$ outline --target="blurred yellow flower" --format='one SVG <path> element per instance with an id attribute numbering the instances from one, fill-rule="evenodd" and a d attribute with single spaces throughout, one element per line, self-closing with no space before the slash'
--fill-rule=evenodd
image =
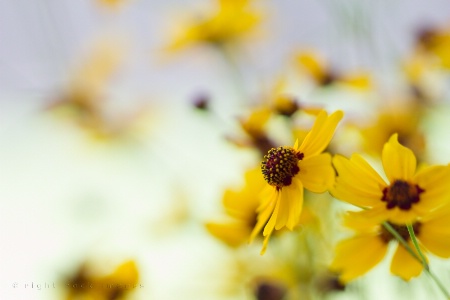
<path id="1" fill-rule="evenodd" d="M 234 136 L 227 136 L 227 139 L 234 144 L 241 147 L 252 147 L 258 150 L 263 156 L 270 149 L 275 146 L 274 142 L 269 137 L 266 128 L 268 122 L 273 113 L 269 107 L 265 106 L 259 106 L 252 109 L 249 114 L 238 119 L 240 126 L 245 134 L 245 137 Z"/>
<path id="2" fill-rule="evenodd" d="M 82 265 L 80 269 L 77 273 L 67 284 L 67 300 L 110 300 L 127 299 L 128 296 L 139 287 L 139 274 L 136 263 L 131 260 L 122 263 L 114 269 L 111 273 L 103 274 L 92 266 Z"/>
<path id="3" fill-rule="evenodd" d="M 383 109 L 378 113 L 377 118 L 372 124 L 362 129 L 361 132 L 363 140 L 363 149 L 369 153 L 378 155 L 382 150 L 385 143 L 394 133 L 398 133 L 398 138 L 401 144 L 411 149 L 419 160 L 424 156 L 426 147 L 425 136 L 420 128 L 422 119 L 423 112 L 419 105 L 405 105 L 397 107 L 391 107 L 388 109 Z"/>
<path id="4" fill-rule="evenodd" d="M 312 128 L 300 146 L 297 141 L 293 147 L 284 147 L 272 148 L 265 157 L 261 165 L 262 172 L 266 181 L 266 186 L 263 191 L 261 203 L 258 207 L 258 221 L 252 232 L 250 240 L 252 241 L 264 227 L 263 235 L 265 237 L 261 254 L 265 252 L 270 237 L 274 229 L 279 230 L 285 227 L 292 230 L 299 222 L 303 204 L 303 187 L 315 193 L 323 193 L 334 183 L 334 171 L 331 165 L 331 156 L 327 153 L 322 153 L 330 141 L 337 125 L 343 116 L 343 111 L 337 111 L 329 116 L 323 110 L 318 116 Z"/>
<path id="5" fill-rule="evenodd" d="M 261 18 L 260 13 L 253 9 L 251 0 L 217 0 L 217 10 L 206 16 L 198 17 L 198 16 L 187 24 L 180 25 L 180 30 L 172 43 L 168 46 L 167 50 L 172 51 L 177 51 L 186 47 L 201 43 L 219 46 L 235 43 L 251 33 L 260 22 Z"/>
<path id="6" fill-rule="evenodd" d="M 357 233 L 352 237 L 339 242 L 336 247 L 334 260 L 331 264 L 331 269 L 340 273 L 340 279 L 343 283 L 347 283 L 352 280 L 363 275 L 383 260 L 387 252 L 389 243 L 396 239 L 384 226 L 373 219 L 367 216 L 367 211 L 361 212 L 348 212 L 344 220 L 344 225 Z M 450 207 L 448 204 L 446 207 L 436 210 L 425 217 L 421 219 L 415 220 L 412 224 L 422 252 L 430 252 L 440 257 L 446 258 L 450 257 L 450 212 Z M 420 275 L 423 269 L 423 265 L 407 251 L 403 245 L 399 243 L 392 259 L 390 269 L 393 274 L 399 276 L 405 280 L 409 280 L 413 277 Z M 410 246 L 417 253 L 410 239 L 408 231 L 405 225 L 401 225 L 394 223 L 389 223 Z"/>
<path id="7" fill-rule="evenodd" d="M 232 247 L 237 247 L 245 243 L 247 243 L 251 232 L 255 225 L 257 216 L 256 211 L 259 201 L 259 193 L 265 184 L 264 178 L 261 174 L 259 169 L 255 169 L 246 172 L 245 177 L 245 183 L 243 188 L 237 191 L 233 190 L 226 190 L 222 200 L 227 215 L 233 219 L 225 222 L 210 222 L 206 224 L 206 227 L 211 234 Z"/>
<path id="8" fill-rule="evenodd" d="M 327 86 L 335 83 L 339 83 L 352 88 L 363 90 L 369 90 L 372 86 L 372 80 L 370 74 L 365 72 L 355 72 L 347 74 L 343 74 L 333 69 L 320 55 L 313 51 L 301 51 L 296 54 L 295 58 L 296 62 L 300 69 L 313 79 L 314 82 L 319 86 Z"/>
<path id="9" fill-rule="evenodd" d="M 108 8 L 115 9 L 116 9 L 122 6 L 127 0 L 97 0 L 97 1 L 99 4 L 104 6 Z"/>
<path id="10" fill-rule="evenodd" d="M 438 64 L 443 68 L 450 69 L 450 28 L 424 28 L 419 34 L 417 40 L 417 51 L 425 54 L 430 57 L 435 59 Z"/>
<path id="11" fill-rule="evenodd" d="M 425 216 L 433 210 L 443 205 L 449 201 L 450 191 L 450 165 L 444 166 L 427 166 L 416 172 L 416 158 L 411 150 L 398 143 L 398 134 L 393 134 L 383 148 L 382 157 L 383 166 L 388 182 L 388 184 L 360 155 L 355 154 L 349 159 L 339 155 L 335 156 L 333 160 L 338 176 L 331 192 L 334 197 L 360 207 L 370 209 L 370 215 L 379 221 L 387 220 L 394 223 L 403 224 L 412 222 L 421 216 Z"/>

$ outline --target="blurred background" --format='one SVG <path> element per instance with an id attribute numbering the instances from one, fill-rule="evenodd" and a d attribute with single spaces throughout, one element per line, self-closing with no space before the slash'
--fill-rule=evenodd
<path id="1" fill-rule="evenodd" d="M 290 294 L 257 280 L 277 263 L 274 254 L 259 255 L 260 243 L 242 246 L 246 250 L 231 248 L 209 234 L 204 223 L 223 217 L 222 198 L 226 189 L 243 187 L 245 171 L 259 165 L 263 146 L 247 141 L 255 138 L 245 125 L 248 116 L 264 105 L 271 106 L 282 95 L 288 95 L 295 112 L 304 107 L 344 110 L 346 125 L 342 125 L 331 150 L 346 155 L 364 149 L 366 139 L 374 141 L 378 137 L 369 131 L 368 139 L 358 126 L 376 124 L 381 110 L 406 112 L 419 103 L 413 115 L 396 118 L 400 131 L 423 132 L 423 137 L 406 139 L 426 163 L 448 163 L 450 151 L 448 121 L 450 94 L 450 3 L 445 0 L 418 1 L 304 0 L 255 1 L 173 0 L 64 0 L 16 1 L 0 0 L 0 299 L 12 299 L 362 299 L 401 299 L 394 291 L 409 285 L 388 275 L 385 264 L 342 293 Z M 276 118 L 268 128 L 275 144 L 292 144 L 291 128 Z M 432 284 L 425 280 L 415 292 L 419 300 Z M 310 119 L 301 117 L 296 125 L 310 124 Z M 385 119 L 382 124 L 394 124 L 393 120 Z M 417 112 L 425 112 L 416 123 Z"/>

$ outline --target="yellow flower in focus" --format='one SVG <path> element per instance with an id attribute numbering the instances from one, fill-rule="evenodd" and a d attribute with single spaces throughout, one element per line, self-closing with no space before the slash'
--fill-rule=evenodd
<path id="1" fill-rule="evenodd" d="M 118 266 L 109 274 L 103 274 L 91 266 L 83 265 L 74 277 L 66 284 L 67 288 L 67 293 L 66 300 L 110 300 L 127 299 L 129 295 L 139 287 L 139 273 L 135 262 L 131 260 L 124 262 Z"/>
<path id="2" fill-rule="evenodd" d="M 293 147 L 283 147 L 273 148 L 269 151 L 261 165 L 262 172 L 266 181 L 266 186 L 263 191 L 261 202 L 257 209 L 258 215 L 257 223 L 251 234 L 251 242 L 264 227 L 263 236 L 265 237 L 261 254 L 265 252 L 270 237 L 274 229 L 279 230 L 286 227 L 291 231 L 299 222 L 303 204 L 303 188 L 316 193 L 323 193 L 334 183 L 334 171 L 331 165 L 331 156 L 327 153 L 322 153 L 330 141 L 337 125 L 343 116 L 343 111 L 337 111 L 329 116 L 323 110 L 318 116 L 312 128 L 300 146 L 297 141 Z"/>
<path id="3" fill-rule="evenodd" d="M 177 51 L 186 47 L 201 43 L 219 46 L 223 46 L 227 44 L 234 43 L 242 39 L 252 32 L 259 23 L 261 18 L 260 13 L 255 11 L 250 0 L 218 0 L 217 6 L 217 10 L 207 16 L 202 17 L 198 17 L 187 24 L 183 24 L 176 38 L 168 47 L 168 51 Z"/>
<path id="4" fill-rule="evenodd" d="M 398 134 L 393 134 L 384 147 L 382 153 L 382 160 L 384 171 L 389 182 L 386 182 L 360 155 L 355 154 L 349 159 L 338 155 L 334 157 L 333 162 L 338 175 L 334 187 L 330 192 L 334 197 L 360 207 L 370 209 L 370 215 L 380 222 L 386 220 L 398 224 L 406 224 L 414 221 L 419 217 L 423 217 L 435 209 L 449 202 L 450 190 L 450 165 L 444 166 L 427 166 L 416 172 L 416 158 L 411 150 L 398 143 Z"/>
<path id="5" fill-rule="evenodd" d="M 349 212 L 345 217 L 344 225 L 353 230 L 356 234 L 352 237 L 339 242 L 336 247 L 334 260 L 331 264 L 331 269 L 340 274 L 340 281 L 346 284 L 350 281 L 362 276 L 383 260 L 386 255 L 389 243 L 396 240 L 394 236 L 381 224 L 375 220 L 367 216 L 367 211 L 361 212 Z M 436 210 L 425 217 L 412 223 L 416 237 L 419 241 L 421 251 L 426 253 L 428 251 L 437 256 L 444 258 L 450 257 L 450 207 L 447 205 L 446 207 Z M 407 251 L 403 245 L 399 243 L 393 256 L 390 268 L 391 273 L 405 280 L 409 280 L 413 277 L 420 275 L 423 269 L 423 265 Z M 405 225 L 401 225 L 394 223 L 389 223 L 410 246 L 417 253 L 410 239 L 408 231 Z"/>
<path id="6" fill-rule="evenodd" d="M 246 172 L 245 177 L 245 185 L 240 191 L 226 190 L 222 201 L 227 214 L 232 220 L 225 222 L 218 223 L 216 222 L 210 222 L 206 224 L 206 227 L 211 234 L 232 247 L 237 247 L 247 242 L 251 232 L 256 223 L 256 210 L 259 203 L 259 193 L 265 184 L 264 178 L 261 174 L 259 168 Z"/>
<path id="7" fill-rule="evenodd" d="M 397 107 L 381 111 L 378 115 L 376 120 L 369 126 L 361 130 L 364 150 L 371 154 L 380 154 L 385 143 L 394 133 L 398 133 L 398 138 L 401 144 L 411 149 L 419 160 L 424 156 L 426 143 L 425 142 L 425 137 L 420 128 L 423 113 L 418 105 L 411 105 L 407 106 Z"/>

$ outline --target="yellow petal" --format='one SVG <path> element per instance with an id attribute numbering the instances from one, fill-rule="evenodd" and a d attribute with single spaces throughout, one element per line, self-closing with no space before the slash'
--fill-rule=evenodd
<path id="1" fill-rule="evenodd" d="M 297 225 L 300 219 L 302 204 L 303 206 L 303 188 L 301 182 L 298 180 L 293 180 L 291 185 L 282 188 L 280 192 L 280 205 L 276 222 L 275 229 L 279 230 L 285 227 L 291 230 Z"/>
<path id="2" fill-rule="evenodd" d="M 339 110 L 327 117 L 327 113 L 323 111 L 318 115 L 316 120 L 311 130 L 307 135 L 300 147 L 299 150 L 302 153 L 307 157 L 317 155 L 319 154 L 327 147 L 333 136 L 336 128 L 339 122 L 343 116 L 343 112 Z"/>
<path id="3" fill-rule="evenodd" d="M 423 222 L 419 229 L 417 236 L 423 245 L 431 252 L 439 257 L 448 258 L 450 257 L 450 214 L 448 211 L 447 214 L 431 220 L 427 222 Z"/>
<path id="4" fill-rule="evenodd" d="M 249 242 L 251 243 L 254 239 L 260 232 L 265 225 L 266 225 L 274 210 L 275 206 L 279 201 L 280 196 L 278 191 L 277 193 L 271 186 L 264 191 L 266 196 L 258 209 L 258 213 L 257 222 L 250 236 Z"/>
<path id="5" fill-rule="evenodd" d="M 401 145 L 397 139 L 399 134 L 393 134 L 390 138 L 388 143 L 385 144 L 382 153 L 382 159 L 384 170 L 388 179 L 392 183 L 395 179 L 411 180 L 415 174 L 416 164 L 416 158 L 411 150 Z"/>
<path id="6" fill-rule="evenodd" d="M 392 260 L 390 269 L 393 274 L 398 276 L 407 281 L 414 277 L 419 276 L 423 268 L 422 264 L 409 253 L 407 251 L 403 246 L 399 245 L 394 255 Z M 411 245 L 413 249 L 415 247 Z"/>
<path id="7" fill-rule="evenodd" d="M 344 220 L 343 225 L 356 231 L 360 233 L 378 233 L 381 223 L 385 221 L 380 212 L 371 208 L 370 210 L 365 210 L 357 212 L 347 212 L 344 216 Z"/>
<path id="8" fill-rule="evenodd" d="M 414 181 L 424 192 L 420 194 L 420 200 L 414 207 L 423 214 L 425 214 L 438 207 L 448 204 L 450 199 L 448 196 L 450 193 L 450 165 L 445 166 L 432 166 L 424 168 L 417 173 L 414 177 Z"/>
<path id="9" fill-rule="evenodd" d="M 337 154 L 332 160 L 338 174 L 334 187 L 330 191 L 333 196 L 339 199 L 358 206 L 367 207 L 372 207 L 380 204 L 383 195 L 382 191 L 386 184 L 376 172 L 372 169 L 368 163 L 363 160 L 360 156 L 355 154 L 351 158 L 350 160 Z"/>
<path id="10" fill-rule="evenodd" d="M 310 157 L 298 162 L 299 164 L 300 172 L 296 176 L 303 183 L 304 187 L 310 191 L 317 193 L 322 193 L 326 191 L 331 187 L 334 182 L 335 174 L 334 170 L 331 164 L 331 155 L 328 153 L 322 153 L 322 154 Z"/>
<path id="11" fill-rule="evenodd" d="M 210 234 L 211 234 L 222 241 L 228 245 L 232 247 L 237 247 L 244 243 L 248 240 L 251 231 L 246 223 L 237 221 L 236 222 L 220 223 L 207 223 L 206 227 Z"/>
<path id="12" fill-rule="evenodd" d="M 360 235 L 352 238 L 341 241 L 337 246 L 335 250 L 335 257 L 331 265 L 332 270 L 341 274 L 340 277 L 343 283 L 347 283 L 352 280 L 366 273 L 381 261 L 385 256 L 387 249 L 387 244 L 382 241 L 377 235 Z"/>

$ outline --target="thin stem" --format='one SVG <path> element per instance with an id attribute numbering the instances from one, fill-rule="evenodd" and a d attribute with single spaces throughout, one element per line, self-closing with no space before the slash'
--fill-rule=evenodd
<path id="1" fill-rule="evenodd" d="M 425 269 L 429 271 L 429 266 L 427 262 L 427 260 L 424 255 L 420 248 L 416 237 L 414 231 L 412 224 L 407 224 L 406 226 L 412 242 L 420 258 Z"/>
<path id="2" fill-rule="evenodd" d="M 423 262 L 416 252 L 414 252 L 410 246 L 400 234 L 387 222 L 383 222 L 382 224 L 386 229 L 390 233 L 397 239 L 399 243 L 403 245 L 408 252 L 416 259 L 422 263 L 424 263 Z"/>
<path id="3" fill-rule="evenodd" d="M 409 253 L 422 264 L 424 268 L 426 273 L 432 278 L 441 291 L 447 299 L 450 299 L 450 293 L 446 290 L 445 286 L 441 283 L 438 277 L 433 274 L 430 270 L 427 262 L 423 254 L 418 246 L 418 242 L 415 236 L 414 231 L 411 225 L 406 226 L 410 235 L 411 239 L 419 254 L 419 255 L 415 252 L 402 236 L 387 222 L 383 222 L 382 225 L 397 239 L 400 244 L 404 246 L 408 253 Z"/>
<path id="4" fill-rule="evenodd" d="M 435 282 L 438 286 L 440 290 L 444 293 L 447 299 L 450 299 L 450 294 L 446 289 L 442 283 L 440 281 L 438 277 L 437 277 L 430 271 L 429 266 L 425 257 L 422 251 L 419 246 L 417 238 L 416 238 L 412 224 L 408 224 L 407 227 L 411 240 L 420 257 L 421 260 L 426 272 Z"/>

